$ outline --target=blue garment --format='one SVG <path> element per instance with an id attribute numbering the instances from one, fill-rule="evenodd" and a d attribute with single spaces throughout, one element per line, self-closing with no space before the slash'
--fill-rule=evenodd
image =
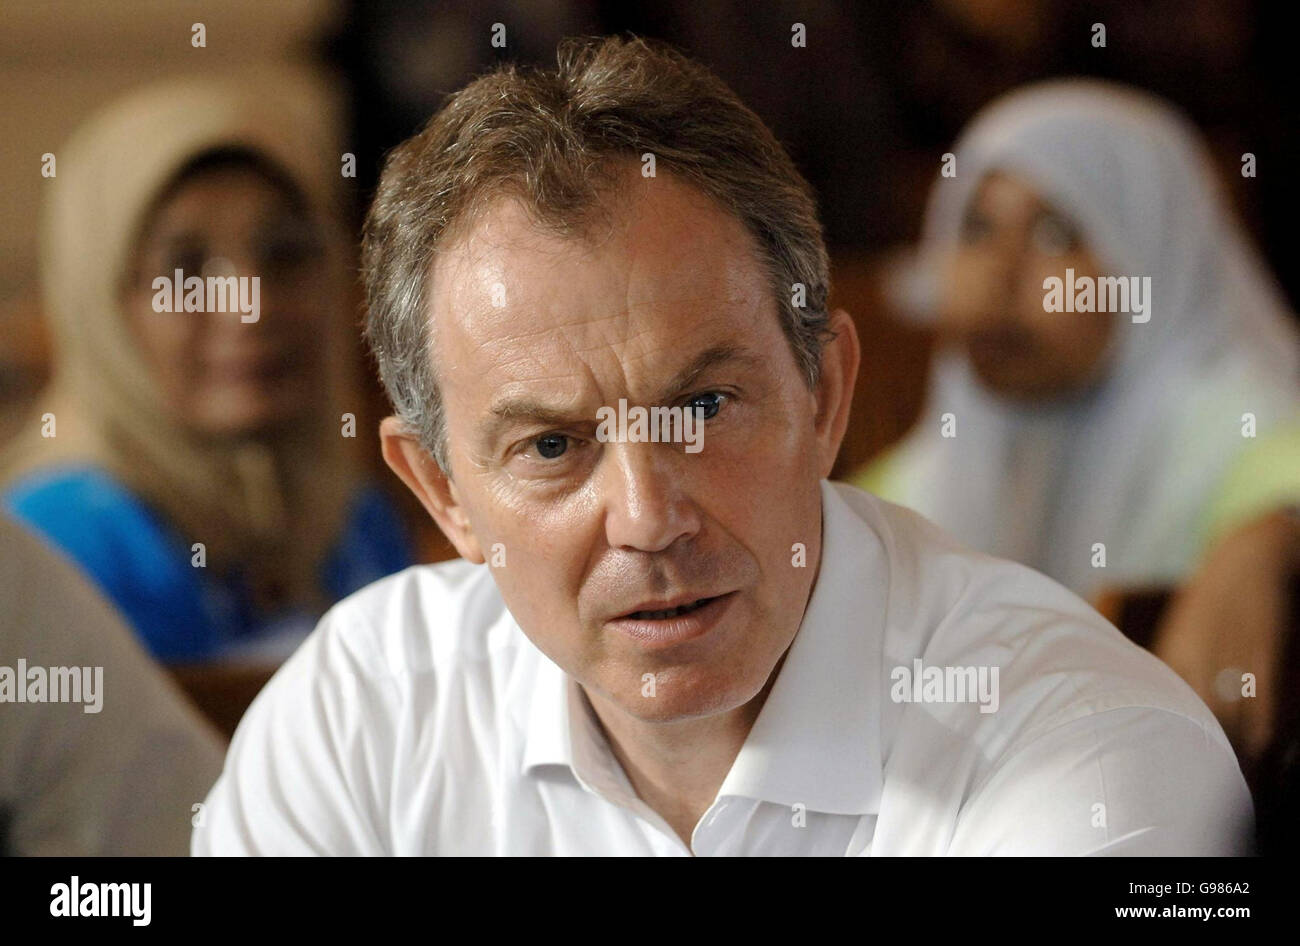
<path id="1" fill-rule="evenodd" d="M 243 654 L 258 654 L 260 644 L 278 637 L 283 643 L 262 651 L 262 656 L 283 656 L 309 630 L 318 616 L 299 610 L 269 614 L 256 612 L 246 583 L 238 574 L 224 580 L 193 563 L 192 539 L 180 536 L 160 515 L 110 475 L 96 468 L 79 467 L 39 472 L 17 482 L 0 497 L 0 502 L 12 516 L 45 538 L 78 563 L 122 613 L 157 659 L 173 662 L 200 661 Z M 375 580 L 413 564 L 412 542 L 393 504 L 374 486 L 363 486 L 354 495 L 339 538 L 323 564 L 320 577 L 326 593 L 335 601 Z"/>

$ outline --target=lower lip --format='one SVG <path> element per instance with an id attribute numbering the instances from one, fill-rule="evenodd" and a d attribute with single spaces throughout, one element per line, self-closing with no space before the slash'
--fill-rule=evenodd
<path id="1" fill-rule="evenodd" d="M 628 617 L 615 619 L 607 623 L 608 628 L 631 639 L 644 648 L 655 649 L 669 647 L 701 637 L 718 625 L 730 607 L 736 595 L 734 591 L 714 598 L 704 605 L 688 613 L 660 620 L 636 619 Z"/>

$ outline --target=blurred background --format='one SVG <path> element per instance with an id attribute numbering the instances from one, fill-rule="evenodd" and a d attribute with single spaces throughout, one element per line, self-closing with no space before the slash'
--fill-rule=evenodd
<path id="1" fill-rule="evenodd" d="M 1239 207 L 1295 307 L 1300 277 L 1286 256 L 1297 199 L 1296 174 L 1266 172 L 1250 180 L 1236 173 L 1242 152 L 1254 152 L 1264 168 L 1291 168 L 1300 157 L 1300 137 L 1294 133 L 1293 63 L 1283 5 L 1237 0 L 930 0 L 887 3 L 714 0 L 629 4 L 591 0 L 357 0 L 218 0 L 210 2 L 57 0 L 0 7 L 0 97 L 6 130 L 0 145 L 0 202 L 7 218 L 0 235 L 0 433 L 13 426 L 45 380 L 49 352 L 40 315 L 34 223 L 41 196 L 40 156 L 57 148 L 82 119 L 125 91 L 152 80 L 183 74 L 253 74 L 266 68 L 291 69 L 303 78 L 304 94 L 335 114 L 341 150 L 357 155 L 357 177 L 343 182 L 359 222 L 387 150 L 420 128 L 448 93 L 499 60 L 550 64 L 561 36 L 631 31 L 671 42 L 720 74 L 775 131 L 818 192 L 834 264 L 835 295 L 861 322 L 865 344 L 857 402 L 838 471 L 853 469 L 903 433 L 920 410 L 929 342 L 924 334 L 893 323 L 878 289 L 880 266 L 895 248 L 915 239 L 941 156 L 980 107 L 1000 93 L 1030 80 L 1059 75 L 1109 76 L 1154 91 L 1184 109 L 1207 135 Z M 791 47 L 791 23 L 807 26 L 809 50 Z M 191 26 L 200 20 L 206 26 L 206 47 L 191 46 Z M 1090 25 L 1106 24 L 1107 47 L 1091 46 Z M 507 46 L 492 48 L 491 25 L 507 25 Z M 424 534 L 429 556 L 447 553 L 436 535 Z"/>

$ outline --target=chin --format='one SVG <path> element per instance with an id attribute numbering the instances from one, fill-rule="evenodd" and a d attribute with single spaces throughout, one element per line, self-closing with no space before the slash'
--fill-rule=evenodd
<path id="1" fill-rule="evenodd" d="M 976 374 L 982 384 L 989 390 L 1008 401 L 1028 405 L 1058 402 L 1063 404 L 1089 395 L 1100 384 L 1101 378 L 1083 380 L 1031 375 L 1025 372 L 987 370 L 976 365 Z"/>
<path id="2" fill-rule="evenodd" d="M 617 701 L 628 713 L 646 721 L 667 722 L 699 718 L 726 713 L 745 705 L 760 693 L 767 677 L 759 674 L 755 680 L 740 680 L 727 676 L 724 668 L 670 667 L 656 673 L 655 697 L 643 696 L 639 688 L 630 689 Z"/>

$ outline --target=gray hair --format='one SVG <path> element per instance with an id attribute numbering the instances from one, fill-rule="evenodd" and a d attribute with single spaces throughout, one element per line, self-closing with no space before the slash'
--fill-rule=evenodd
<path id="1" fill-rule="evenodd" d="M 753 238 L 779 304 L 782 328 L 810 388 L 817 383 L 827 331 L 828 261 L 813 192 L 772 132 L 712 72 L 667 47 L 634 37 L 566 40 L 558 48 L 556 71 L 503 67 L 479 78 L 452 96 L 422 131 L 390 154 L 365 223 L 362 264 L 367 302 L 365 333 L 396 415 L 448 473 L 444 409 L 432 362 L 428 284 L 435 251 L 491 200 L 507 193 L 522 200 L 538 223 L 567 234 L 591 216 L 617 165 L 653 153 L 657 166 L 677 175 L 736 215 Z"/>

